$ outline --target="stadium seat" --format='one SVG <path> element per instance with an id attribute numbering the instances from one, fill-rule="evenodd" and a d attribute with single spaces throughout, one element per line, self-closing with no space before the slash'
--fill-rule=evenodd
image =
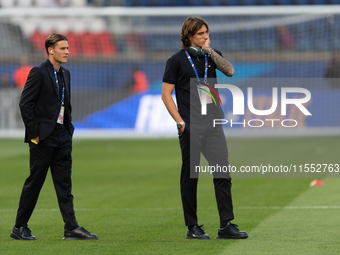
<path id="1" fill-rule="evenodd" d="M 51 33 L 53 31 L 55 31 L 55 27 L 58 19 L 50 18 L 46 18 L 48 19 L 40 19 L 40 21 L 37 26 L 37 28 L 40 32 L 44 34 Z"/>
<path id="2" fill-rule="evenodd" d="M 319 5 L 324 5 L 328 4 L 328 1 L 326 0 L 311 0 L 312 3 L 310 4 Z M 339 1 L 336 3 L 339 4 Z"/>
<path id="3" fill-rule="evenodd" d="M 185 6 L 185 1 L 181 0 L 170 0 L 170 2 L 174 2 L 175 4 L 175 6 Z"/>
<path id="4" fill-rule="evenodd" d="M 313 41 L 313 37 L 306 33 L 302 33 L 304 34 L 300 34 L 296 37 L 296 41 L 297 43 L 296 48 L 301 51 L 311 51 L 313 47 L 312 43 Z"/>
<path id="5" fill-rule="evenodd" d="M 21 29 L 22 32 L 27 38 L 31 37 L 29 36 L 38 29 L 38 23 L 42 21 L 38 18 L 34 18 L 18 17 L 13 17 L 11 20 L 13 24 L 18 25 Z"/>
<path id="6" fill-rule="evenodd" d="M 89 57 L 94 57 L 97 53 L 96 47 L 95 43 L 97 39 L 96 39 L 94 35 L 88 32 L 84 32 L 86 33 L 77 34 L 77 43 L 80 47 L 81 54 L 84 56 Z"/>
<path id="7" fill-rule="evenodd" d="M 272 27 L 273 28 L 267 28 L 259 30 L 258 31 L 258 35 L 259 41 L 258 39 L 259 47 L 260 49 L 264 51 L 273 51 L 277 49 L 278 47 L 279 39 L 277 29 Z"/>
<path id="8" fill-rule="evenodd" d="M 203 6 L 203 0 L 186 0 L 187 5 L 190 6 Z"/>
<path id="9" fill-rule="evenodd" d="M 241 2 L 238 0 L 226 0 L 225 3 L 226 1 L 225 5 L 235 6 L 236 5 L 241 5 Z"/>
<path id="10" fill-rule="evenodd" d="M 86 27 L 88 31 L 92 32 L 93 33 L 97 33 L 105 31 L 107 31 L 107 26 L 105 22 L 102 18 L 90 18 L 92 19 L 88 20 Z"/>
<path id="11" fill-rule="evenodd" d="M 108 32 L 104 32 L 96 34 L 96 40 L 98 49 L 101 54 L 105 57 L 111 57 L 116 54 L 117 50 L 116 46 L 113 42 L 113 36 Z"/>
<path id="12" fill-rule="evenodd" d="M 74 33 L 69 31 L 65 35 L 68 39 L 69 50 L 70 54 L 69 52 L 70 57 L 74 57 L 78 56 L 79 52 L 79 45 L 78 38 L 77 34 Z"/>
<path id="13" fill-rule="evenodd" d="M 149 34 L 145 36 L 146 40 L 146 41 L 145 45 L 146 43 L 147 49 L 145 50 L 150 51 L 160 52 L 164 51 L 165 48 L 166 50 L 167 42 L 166 40 L 165 40 L 163 35 L 153 34 Z"/>
<path id="14" fill-rule="evenodd" d="M 15 2 L 17 1 L 13 0 L 0 0 L 1 9 L 2 8 L 11 8 L 15 7 Z"/>
<path id="15" fill-rule="evenodd" d="M 86 18 L 80 18 L 82 19 L 77 18 L 79 19 L 74 19 L 74 22 L 70 22 L 69 25 L 69 31 L 74 32 L 72 33 L 78 34 L 79 32 L 79 34 L 83 33 L 87 31 L 87 26 Z"/>
<path id="16" fill-rule="evenodd" d="M 298 5 L 309 5 L 311 2 L 311 0 L 294 0 L 293 3 L 293 4 Z"/>
<path id="17" fill-rule="evenodd" d="M 278 5 L 293 5 L 293 0 L 276 0 Z"/>
<path id="18" fill-rule="evenodd" d="M 146 51 L 150 51 L 161 52 L 168 51 L 175 52 L 179 50 L 180 48 L 181 43 L 178 36 L 176 35 L 153 34 L 152 34 L 147 34 L 149 35 L 145 35 L 145 39 Z"/>
<path id="19" fill-rule="evenodd" d="M 331 50 L 339 50 L 340 48 L 340 32 L 339 34 L 340 28 L 340 21 L 339 17 L 336 17 L 333 24 L 330 27 L 330 37 L 331 35 L 330 44 Z"/>
<path id="20" fill-rule="evenodd" d="M 249 6 L 254 5 L 259 5 L 259 0 L 242 0 L 241 3 L 242 1 L 242 5 L 251 5 Z"/>
<path id="21" fill-rule="evenodd" d="M 58 19 L 58 21 L 56 22 L 54 27 L 55 31 L 55 32 L 59 33 L 64 34 L 71 30 L 70 24 L 71 24 L 76 21 L 75 20 L 71 18 L 67 18 L 63 19 Z"/>
<path id="22" fill-rule="evenodd" d="M 331 37 L 330 42 L 330 50 L 335 51 L 336 51 L 340 50 L 340 45 L 339 43 L 340 39 L 340 35 L 336 35 L 333 37 Z"/>
<path id="23" fill-rule="evenodd" d="M 225 1 L 215 0 L 203 0 L 203 5 L 206 6 L 217 6 L 224 5 L 223 1 L 224 2 Z"/>
<path id="24" fill-rule="evenodd" d="M 31 0 L 17 0 L 17 7 L 22 8 L 34 7 L 33 6 L 33 1 Z"/>
<path id="25" fill-rule="evenodd" d="M 50 33 L 42 33 L 38 31 L 36 31 L 30 36 L 30 40 L 33 47 L 35 49 L 43 53 L 45 53 L 45 41 L 49 34 Z"/>
<path id="26" fill-rule="evenodd" d="M 149 0 L 131 0 L 131 6 L 150 6 Z"/>
<path id="27" fill-rule="evenodd" d="M 242 46 L 241 42 L 242 42 L 241 38 L 242 32 L 238 31 L 233 31 L 235 32 L 228 32 L 226 37 L 227 39 L 226 43 L 225 41 L 225 46 L 227 50 L 232 51 L 238 51 L 242 50 Z"/>
<path id="28" fill-rule="evenodd" d="M 245 38 L 241 41 L 242 49 L 246 51 L 250 51 L 257 50 L 258 45 L 260 45 L 257 42 L 257 38 L 256 31 L 254 30 L 247 30 L 245 31 L 241 31 L 242 37 Z"/>
<path id="29" fill-rule="evenodd" d="M 276 5 L 276 0 L 259 0 L 260 5 Z"/>
<path id="30" fill-rule="evenodd" d="M 45 1 L 47 0 L 35 0 L 35 7 L 46 7 L 46 6 L 48 2 Z"/>
<path id="31" fill-rule="evenodd" d="M 70 6 L 73 7 L 83 7 L 87 6 L 87 0 L 71 0 L 70 2 Z"/>
<path id="32" fill-rule="evenodd" d="M 312 26 L 312 30 L 314 41 L 314 48 L 315 50 L 324 51 L 329 50 L 330 46 L 330 28 L 327 19 L 321 19 L 313 22 Z"/>

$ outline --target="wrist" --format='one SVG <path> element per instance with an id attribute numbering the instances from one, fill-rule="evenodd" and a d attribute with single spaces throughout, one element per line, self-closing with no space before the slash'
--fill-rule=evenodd
<path id="1" fill-rule="evenodd" d="M 211 56 L 211 54 L 215 51 L 210 47 L 205 48 L 208 50 L 206 51 L 209 57 Z"/>
<path id="2" fill-rule="evenodd" d="M 184 126 L 185 122 L 183 121 L 178 123 L 177 122 L 177 127 L 180 129 Z"/>

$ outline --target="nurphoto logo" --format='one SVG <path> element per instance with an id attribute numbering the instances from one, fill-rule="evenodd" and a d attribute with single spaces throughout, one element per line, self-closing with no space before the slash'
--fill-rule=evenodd
<path id="1" fill-rule="evenodd" d="M 304 88 L 296 87 L 282 87 L 281 90 L 280 104 L 281 108 L 281 115 L 283 116 L 287 115 L 287 105 L 295 105 L 304 115 L 308 116 L 312 115 L 303 104 L 311 100 L 311 95 L 310 91 Z M 247 121 L 245 119 L 241 122 L 233 122 L 233 120 L 221 119 L 214 119 L 213 126 L 230 123 L 230 127 L 237 125 L 241 125 L 245 128 L 247 124 L 250 127 L 263 127 L 265 122 L 271 123 L 271 127 L 274 127 L 276 122 L 280 122 L 283 127 L 296 127 L 298 124 L 297 120 L 293 119 L 264 119 L 266 120 L 258 119 L 251 119 Z M 247 102 L 248 110 L 255 115 L 264 116 L 273 114 L 277 109 L 279 103 L 278 90 L 277 86 L 272 88 L 272 104 L 269 109 L 263 110 L 255 109 L 253 101 L 253 87 L 247 87 Z M 214 88 L 226 88 L 231 92 L 233 100 L 233 115 L 245 115 L 245 97 L 241 89 L 235 85 L 227 84 L 216 84 Z M 201 101 L 201 115 L 207 115 L 207 97 L 202 97 Z M 295 93 L 303 94 L 304 98 L 287 98 L 288 93 Z M 217 105 L 213 96 L 208 89 L 199 88 L 208 94 L 215 103 Z M 215 89 L 208 85 L 206 85 L 209 89 L 215 93 L 220 101 L 221 106 L 222 104 L 221 100 Z"/>

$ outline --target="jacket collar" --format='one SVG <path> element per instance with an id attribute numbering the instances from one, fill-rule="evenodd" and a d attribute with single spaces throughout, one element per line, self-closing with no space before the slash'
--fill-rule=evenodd
<path id="1" fill-rule="evenodd" d="M 49 60 L 48 58 L 45 62 L 45 65 L 47 69 L 47 71 L 51 79 L 55 89 L 55 91 L 59 98 L 61 98 L 60 97 L 57 84 L 56 85 L 56 81 L 54 73 L 53 66 Z M 69 81 L 67 75 L 65 73 L 65 67 L 64 69 L 61 65 L 60 70 L 61 72 L 62 70 L 63 76 L 65 87 L 65 94 L 68 93 L 68 87 Z"/>

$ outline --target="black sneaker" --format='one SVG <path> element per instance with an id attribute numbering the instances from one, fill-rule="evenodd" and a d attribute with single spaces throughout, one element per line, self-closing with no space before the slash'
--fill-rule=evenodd
<path id="1" fill-rule="evenodd" d="M 217 239 L 243 239 L 248 237 L 248 236 L 247 232 L 243 231 L 241 231 L 237 228 L 238 226 L 238 225 L 228 222 L 226 227 L 218 229 L 218 234 Z"/>
<path id="2" fill-rule="evenodd" d="M 187 234 L 186 239 L 210 239 L 210 237 L 205 233 L 203 229 L 202 230 L 203 225 L 195 225 L 194 227 L 189 230 L 188 230 Z"/>
<path id="3" fill-rule="evenodd" d="M 92 234 L 86 230 L 82 227 L 79 227 L 71 231 L 66 231 L 65 229 L 63 240 L 96 240 L 98 239 L 97 235 L 93 234 Z"/>
<path id="4" fill-rule="evenodd" d="M 24 227 L 16 228 L 14 227 L 12 232 L 9 236 L 17 240 L 36 240 L 36 237 L 33 235 L 32 234 L 30 230 L 27 226 L 22 226 Z"/>

